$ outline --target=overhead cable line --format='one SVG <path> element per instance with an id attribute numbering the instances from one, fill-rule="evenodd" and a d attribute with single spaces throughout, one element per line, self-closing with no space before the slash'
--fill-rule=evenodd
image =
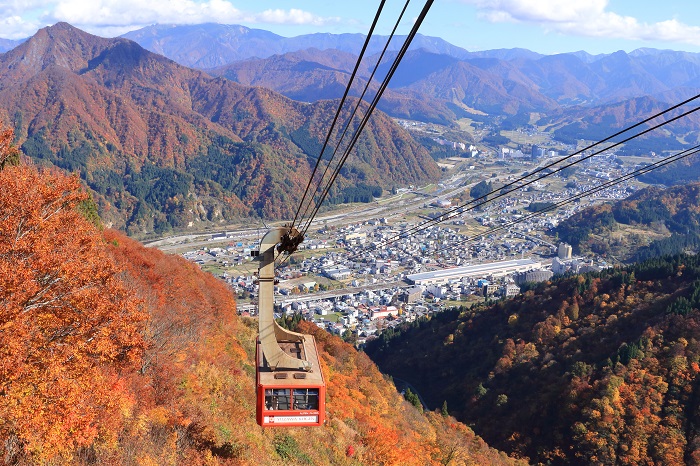
<path id="1" fill-rule="evenodd" d="M 679 119 L 700 110 L 699 106 L 647 129 L 643 131 L 590 154 L 582 157 L 556 169 L 545 173 L 536 178 L 520 183 L 535 174 L 539 173 L 594 147 L 656 118 L 700 97 L 699 93 L 694 97 L 671 107 L 617 133 L 571 154 L 559 160 L 546 165 L 501 187 L 449 210 L 440 217 L 444 220 L 433 219 L 424 221 L 402 233 L 383 241 L 379 246 L 387 245 L 397 240 L 403 235 L 412 233 L 452 218 L 460 213 L 472 210 L 494 200 L 498 199 L 517 190 L 534 183 L 606 151 Z M 496 196 L 489 198 L 492 194 L 499 192 Z M 510 187 L 512 188 L 505 191 L 503 190 Z"/>
<path id="2" fill-rule="evenodd" d="M 337 109 L 332 123 L 327 134 L 323 145 L 313 170 L 303 195 L 291 226 L 293 227 L 296 223 L 297 218 L 306 198 L 308 192 L 317 170 L 322 160 L 325 151 L 345 101 L 354 81 L 355 77 L 365 53 L 384 6 L 386 0 L 381 0 L 373 21 L 356 63 L 345 90 Z"/>
<path id="3" fill-rule="evenodd" d="M 374 98 L 362 120 L 351 141 L 345 151 L 339 163 L 329 181 L 323 191 L 311 215 L 301 233 L 305 234 L 317 214 L 331 187 L 348 157 L 374 110 L 376 106 L 407 50 L 434 1 L 435 0 L 427 0 L 421 12 L 415 21 L 411 30 L 404 42 Z"/>
<path id="4" fill-rule="evenodd" d="M 465 243 L 494 233 L 511 227 L 517 224 L 553 210 L 580 199 L 591 195 L 615 185 L 647 173 L 694 154 L 700 153 L 700 144 L 690 148 L 651 164 L 638 169 L 597 186 L 586 190 L 520 218 L 505 224 L 467 238 L 440 249 L 434 253 L 437 254 Z"/>
<path id="5" fill-rule="evenodd" d="M 306 206 L 303 214 L 299 217 L 300 221 L 305 217 L 317 193 L 323 182 L 335 156 L 339 149 L 341 144 L 344 139 L 351 124 L 370 86 L 375 75 L 390 44 L 411 0 L 406 0 L 403 8 L 386 42 L 380 55 L 375 64 L 371 74 L 367 80 L 363 90 L 355 105 L 353 110 L 346 123 L 343 131 L 337 142 L 334 150 L 327 164 L 323 174 L 320 178 L 320 181 Z"/>

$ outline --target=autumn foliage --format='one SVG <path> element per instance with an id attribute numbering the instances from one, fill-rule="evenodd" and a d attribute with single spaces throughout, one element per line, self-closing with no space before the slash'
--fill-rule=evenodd
<path id="1" fill-rule="evenodd" d="M 182 258 L 148 248 L 113 230 L 99 231 L 78 206 L 88 198 L 77 177 L 39 170 L 29 166 L 7 166 L 0 174 L 0 434 L 0 462 L 7 464 L 207 465 L 326 464 L 350 465 L 513 464 L 517 462 L 490 448 L 466 426 L 434 412 L 422 413 L 406 401 L 365 355 L 313 325 L 302 322 L 302 329 L 316 336 L 328 385 L 327 424 L 319 428 L 262 429 L 255 423 L 254 356 L 257 321 L 237 317 L 234 297 L 225 284 Z"/>
<path id="2" fill-rule="evenodd" d="M 537 463 L 558 465 L 579 464 L 700 464 L 700 441 L 698 400 L 700 381 L 700 255 L 679 255 L 651 260 L 622 269 L 614 269 L 542 283 L 513 299 L 489 306 L 450 310 L 415 325 L 387 333 L 367 350 L 383 369 L 414 384 L 434 406 L 446 399 L 456 418 L 474 425 L 474 430 L 495 447 Z M 450 344 L 443 343 L 449 334 L 453 337 Z"/>
<path id="3" fill-rule="evenodd" d="M 19 150 L 13 145 L 14 133 L 13 129 L 6 129 L 0 132 L 0 170 L 7 166 L 18 165 L 20 158 Z"/>
<path id="4" fill-rule="evenodd" d="M 141 323 L 144 319 L 139 302 L 133 298 L 118 278 L 118 269 L 103 246 L 100 232 L 78 212 L 76 206 L 87 198 L 76 177 L 40 172 L 29 166 L 7 166 L 0 175 L 0 437 L 6 439 L 6 455 L 10 457 L 22 450 L 41 457 L 49 457 L 88 445 L 101 436 L 122 403 L 123 392 L 119 375 L 139 358 L 143 345 Z"/>

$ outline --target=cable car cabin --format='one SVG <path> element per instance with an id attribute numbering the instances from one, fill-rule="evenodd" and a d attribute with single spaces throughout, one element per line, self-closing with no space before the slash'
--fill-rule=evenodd
<path id="1" fill-rule="evenodd" d="M 256 346 L 257 380 L 257 423 L 264 427 L 287 426 L 319 426 L 323 424 L 325 416 L 325 385 L 318 361 L 318 357 L 315 341 L 310 335 L 304 335 L 306 341 L 302 343 L 296 342 L 279 343 L 282 349 L 309 360 L 316 369 L 309 371 L 284 369 L 272 371 L 267 364 L 259 339 Z M 305 346 L 308 352 L 304 356 Z"/>
<path id="2" fill-rule="evenodd" d="M 261 241 L 258 259 L 260 261 L 258 279 L 259 285 L 258 303 L 259 310 L 258 317 L 259 331 L 256 347 L 256 419 L 258 424 L 264 427 L 281 426 L 321 426 L 325 418 L 325 385 L 322 374 L 315 340 L 312 336 L 290 331 L 279 326 L 274 319 L 274 258 L 275 249 L 291 253 L 301 241 L 301 236 L 295 229 L 287 227 L 277 227 L 270 230 Z"/>

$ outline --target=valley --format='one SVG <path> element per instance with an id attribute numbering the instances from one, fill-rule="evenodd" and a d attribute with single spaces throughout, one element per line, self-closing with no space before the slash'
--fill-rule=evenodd
<path id="1" fill-rule="evenodd" d="M 363 62 L 355 63 L 365 36 L 357 34 L 312 34 L 289 38 L 239 25 L 152 25 L 109 39 L 60 21 L 22 40 L 0 40 L 0 371 L 0 460 L 8 464 L 210 464 L 466 465 L 471 464 L 700 464 L 700 341 L 700 163 L 696 151 L 700 140 L 700 54 L 648 48 L 593 55 L 581 52 L 544 55 L 520 48 L 472 52 L 420 33 L 406 51 L 393 44 L 381 60 L 379 42 L 371 42 Z M 279 256 L 274 281 L 274 316 L 279 325 L 315 337 L 326 398 L 323 426 L 266 429 L 255 415 L 269 394 L 255 385 L 262 366 L 284 379 L 289 373 L 258 354 L 258 247 L 268 228 L 292 221 L 306 237 L 293 254 Z M 664 123 L 663 127 L 620 144 L 627 133 L 596 143 L 649 117 L 636 132 Z M 385 84 L 387 88 L 370 119 L 372 94 Z M 346 128 L 358 137 L 348 144 L 341 135 Z M 356 64 L 358 81 L 345 88 Z M 404 52 L 397 69 L 390 62 Z M 664 160 L 689 152 L 666 166 Z"/>
<path id="2" fill-rule="evenodd" d="M 557 202 L 653 159 L 616 157 L 609 154 L 585 163 L 572 174 L 545 178 L 531 187 L 479 207 L 455 210 L 444 223 L 432 225 L 431 221 L 455 209 L 478 184 L 491 183 L 495 189 L 523 171 L 555 163 L 557 158 L 532 161 L 522 157 L 493 160 L 486 157 L 441 159 L 453 163 L 439 183 L 415 189 L 404 189 L 368 204 L 351 205 L 318 215 L 298 253 L 289 261 L 282 261 L 278 270 L 277 309 L 280 315 L 300 313 L 308 320 L 359 345 L 389 329 L 455 306 L 469 306 L 485 301 L 481 280 L 505 288 L 514 282 L 511 275 L 493 277 L 488 274 L 450 282 L 445 289 L 424 286 L 421 294 L 407 303 L 403 297 L 414 287 L 406 277 L 413 274 L 516 259 L 534 259 L 542 271 L 558 275 L 565 273 L 552 263 L 558 248 L 555 226 L 566 223 L 579 212 L 605 202 L 624 199 L 645 185 L 639 182 L 627 182 L 600 192 L 595 196 L 523 222 L 517 220 L 531 213 L 529 206 Z M 267 228 L 261 222 L 256 229 L 234 227 L 196 237 L 191 235 L 148 243 L 165 251 L 180 254 L 229 283 L 238 296 L 240 313 L 255 315 L 257 298 L 256 263 L 250 255 Z M 577 254 L 579 264 L 594 270 L 620 264 L 621 256 L 587 250 L 585 254 Z M 371 317 L 373 307 L 388 308 L 392 319 L 376 321 Z"/>

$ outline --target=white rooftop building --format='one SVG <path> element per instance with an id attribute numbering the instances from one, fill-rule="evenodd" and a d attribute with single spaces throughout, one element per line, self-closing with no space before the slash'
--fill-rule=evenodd
<path id="1" fill-rule="evenodd" d="M 541 268 L 541 263 L 530 259 L 519 259 L 517 260 L 501 261 L 440 270 L 407 275 L 406 278 L 409 283 L 416 285 L 444 284 L 452 280 L 460 280 L 464 278 L 493 276 L 495 277 L 502 276 L 517 272 L 523 272 Z"/>

